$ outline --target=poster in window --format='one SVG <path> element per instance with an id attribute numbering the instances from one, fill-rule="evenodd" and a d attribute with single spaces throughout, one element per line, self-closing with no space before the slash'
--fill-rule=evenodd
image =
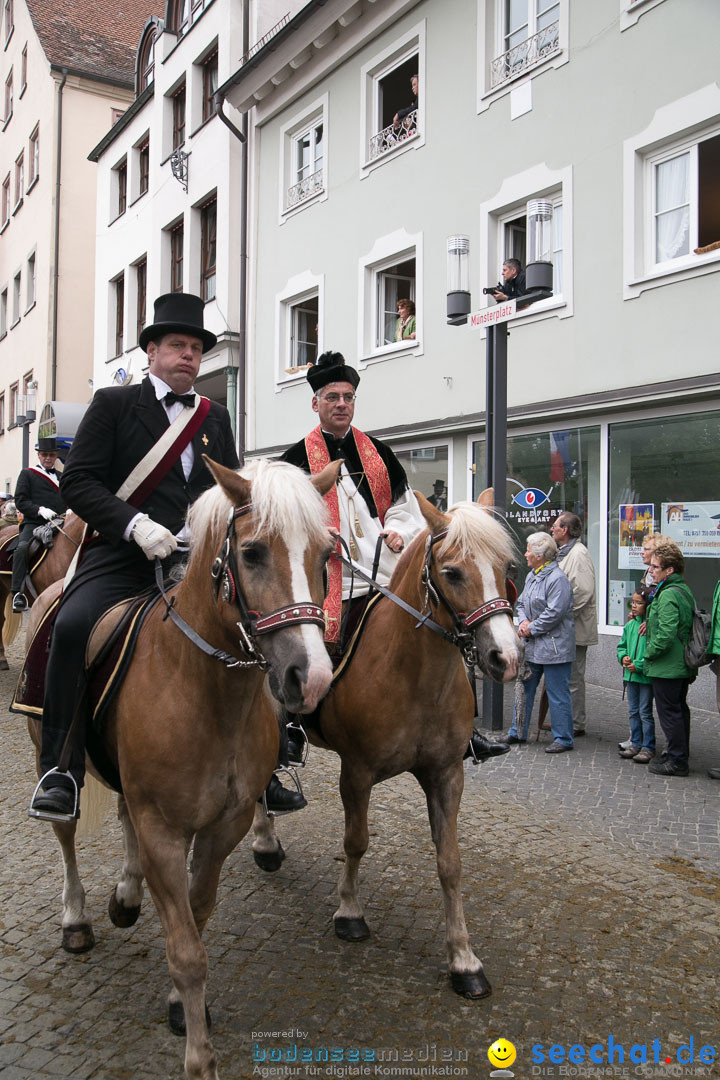
<path id="1" fill-rule="evenodd" d="M 619 530 L 618 569 L 645 569 L 645 565 L 642 560 L 642 544 L 645 537 L 654 534 L 654 504 L 619 504 Z"/>
<path id="2" fill-rule="evenodd" d="M 677 502 L 673 503 L 662 503 L 662 532 L 676 543 L 685 557 L 698 558 L 720 558 L 720 502 Z"/>

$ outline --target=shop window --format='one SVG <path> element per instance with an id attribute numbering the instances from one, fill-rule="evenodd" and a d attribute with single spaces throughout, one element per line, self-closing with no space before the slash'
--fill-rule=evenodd
<path id="1" fill-rule="evenodd" d="M 39 126 L 36 126 L 29 138 L 28 173 L 28 193 L 39 177 Z"/>
<path id="2" fill-rule="evenodd" d="M 444 512 L 453 501 L 450 486 L 449 449 L 447 443 L 438 445 L 426 445 L 409 449 L 405 447 L 393 447 L 394 452 L 406 472 L 409 485 L 412 490 L 419 491 L 438 509 Z"/>
<path id="3" fill-rule="evenodd" d="M 217 222 L 217 200 L 214 198 L 201 208 L 201 295 L 204 301 L 209 301 L 215 298 L 216 294 Z"/>
<path id="4" fill-rule="evenodd" d="M 366 170 L 379 164 L 403 149 L 423 146 L 425 141 L 424 120 L 425 82 L 424 64 L 425 48 L 425 24 L 422 23 L 363 67 L 362 71 L 364 106 L 363 122 L 364 136 L 364 157 L 363 166 Z"/>
<path id="5" fill-rule="evenodd" d="M 599 578 L 601 537 L 600 498 L 601 494 L 600 427 L 575 428 L 507 436 L 507 467 L 506 518 L 516 541 L 519 557 L 512 576 L 520 591 L 527 573 L 527 566 L 523 557 L 527 536 L 534 532 L 546 531 L 561 512 L 570 511 L 578 515 L 583 523 L 583 542 L 587 546 Z M 473 442 L 473 500 L 486 488 L 485 441 Z"/>
<path id="6" fill-rule="evenodd" d="M 720 512 L 720 456 L 716 450 L 720 441 L 720 411 L 653 418 L 609 425 L 609 513 L 608 623 L 620 626 L 625 620 L 628 601 L 645 568 L 640 556 L 643 535 L 659 532 L 678 544 L 685 557 L 685 580 L 693 592 L 697 606 L 709 610 L 718 576 L 718 560 L 720 556 L 720 534 L 717 529 Z"/>

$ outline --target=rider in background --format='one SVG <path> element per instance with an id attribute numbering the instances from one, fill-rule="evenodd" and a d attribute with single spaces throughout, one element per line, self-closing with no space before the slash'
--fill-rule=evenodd
<path id="1" fill-rule="evenodd" d="M 63 517 L 67 506 L 59 488 L 61 473 L 54 468 L 57 457 L 56 438 L 42 438 L 37 442 L 38 463 L 22 470 L 18 477 L 15 492 L 16 509 L 23 515 L 18 544 L 13 556 L 11 589 L 13 594 L 12 609 L 15 613 L 28 609 L 28 601 L 23 591 L 28 569 L 29 547 L 33 537 L 34 529 L 56 517 Z"/>

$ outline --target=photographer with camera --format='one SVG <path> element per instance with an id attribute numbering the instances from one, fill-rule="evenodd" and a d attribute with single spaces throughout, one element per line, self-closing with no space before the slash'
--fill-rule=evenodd
<path id="1" fill-rule="evenodd" d="M 483 294 L 491 294 L 498 303 L 519 298 L 526 293 L 525 273 L 521 268 L 519 260 L 511 258 L 505 261 L 502 266 L 502 280 L 497 286 L 483 289 Z"/>

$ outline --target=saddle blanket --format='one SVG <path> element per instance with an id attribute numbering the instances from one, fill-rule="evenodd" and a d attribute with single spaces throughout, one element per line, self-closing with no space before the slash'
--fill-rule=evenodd
<path id="1" fill-rule="evenodd" d="M 18 542 L 19 526 L 12 526 L 0 533 L 0 574 L 12 575 L 12 558 Z M 47 554 L 48 549 L 41 545 L 37 539 L 32 539 L 29 554 L 29 573 L 34 573 L 40 565 Z"/>

